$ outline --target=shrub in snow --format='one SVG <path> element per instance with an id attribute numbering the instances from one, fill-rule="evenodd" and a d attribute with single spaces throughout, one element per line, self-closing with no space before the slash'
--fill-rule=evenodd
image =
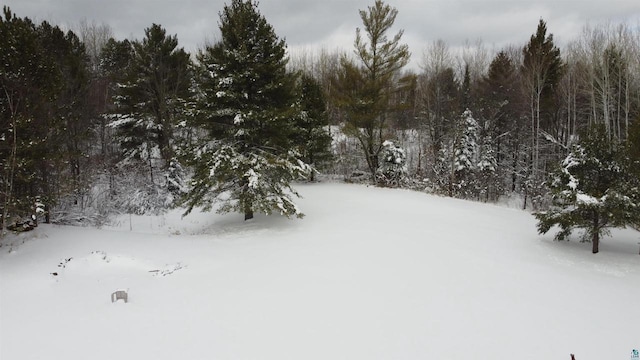
<path id="1" fill-rule="evenodd" d="M 45 215 L 45 205 L 39 196 L 37 197 L 26 197 L 22 199 L 14 199 L 9 208 L 14 209 L 14 213 L 6 212 L 6 219 L 3 223 L 6 229 L 15 232 L 21 232 L 33 230 L 38 226 L 38 218 Z M 0 219 L 2 219 L 3 214 L 0 214 Z M 5 229 L 0 229 L 1 233 Z"/>
<path id="2" fill-rule="evenodd" d="M 114 213 L 124 213 L 140 215 L 147 214 L 160 214 L 177 205 L 186 190 L 185 179 L 186 175 L 181 165 L 173 159 L 167 169 L 155 169 L 146 164 L 136 161 L 118 164 L 109 174 L 105 174 L 97 180 L 92 191 L 93 202 L 89 206 L 96 213 L 105 216 Z M 73 208 L 69 206 L 67 219 L 60 219 L 67 223 L 79 223 L 76 219 L 78 212 L 74 215 Z M 84 211 L 85 216 L 90 211 Z"/>
<path id="3" fill-rule="evenodd" d="M 22 217 L 17 216 L 8 219 L 10 220 L 6 223 L 6 229 L 15 232 L 21 232 L 33 230 L 37 227 L 37 223 L 34 218 L 30 217 Z"/>
<path id="4" fill-rule="evenodd" d="M 345 181 L 349 183 L 368 183 L 371 181 L 371 177 L 369 173 L 361 170 L 355 170 L 350 173 L 348 177 L 345 177 Z"/>
<path id="5" fill-rule="evenodd" d="M 384 141 L 381 153 L 380 165 L 376 174 L 376 179 L 378 184 L 384 186 L 397 187 L 401 185 L 406 178 L 407 171 L 406 164 L 406 155 L 404 149 L 395 145 L 392 141 Z"/>
<path id="6" fill-rule="evenodd" d="M 171 196 L 175 199 L 179 199 L 181 197 L 187 192 L 186 177 L 185 171 L 181 165 L 177 160 L 174 159 L 169 162 L 169 166 L 163 175 L 165 179 L 166 189 Z"/>

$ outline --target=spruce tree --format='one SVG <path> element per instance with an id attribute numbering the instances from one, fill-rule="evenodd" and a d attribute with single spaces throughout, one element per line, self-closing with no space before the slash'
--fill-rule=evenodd
<path id="1" fill-rule="evenodd" d="M 202 206 L 207 210 L 217 203 L 221 204 L 217 211 L 224 212 L 236 211 L 244 214 L 245 220 L 252 219 L 255 211 L 270 214 L 275 211 L 288 216 L 303 216 L 293 202 L 291 196 L 297 194 L 290 185 L 292 181 L 306 174 L 309 169 L 293 150 L 294 120 L 296 116 L 295 77 L 287 71 L 286 43 L 278 38 L 273 28 L 259 11 L 257 1 L 232 0 L 231 5 L 226 5 L 220 15 L 221 40 L 199 53 L 199 124 L 208 131 L 208 139 L 195 150 L 187 154 L 187 160 L 194 168 L 192 188 L 186 197 L 187 214 L 196 206 Z"/>

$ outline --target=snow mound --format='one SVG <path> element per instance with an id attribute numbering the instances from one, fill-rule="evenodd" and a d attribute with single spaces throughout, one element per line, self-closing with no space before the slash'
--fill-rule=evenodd
<path id="1" fill-rule="evenodd" d="M 92 251 L 89 255 L 78 258 L 71 257 L 62 259 L 57 265 L 58 270 L 50 274 L 61 277 L 60 278 L 72 276 L 94 276 L 99 275 L 100 278 L 111 277 L 120 275 L 124 275 L 128 276 L 141 273 L 156 276 L 166 276 L 171 274 L 186 267 L 186 266 L 179 262 L 174 264 L 166 264 L 160 267 L 151 261 L 124 255 L 110 255 L 103 251 Z"/>

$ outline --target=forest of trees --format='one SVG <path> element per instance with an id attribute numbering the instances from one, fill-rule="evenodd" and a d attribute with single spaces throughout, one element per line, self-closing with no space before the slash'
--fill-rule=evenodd
<path id="1" fill-rule="evenodd" d="M 611 157 L 603 167 L 624 163 L 625 181 L 617 181 L 593 194 L 587 188 L 576 193 L 604 199 L 611 189 L 631 201 L 620 206 L 630 209 L 602 226 L 639 225 L 637 212 L 640 151 L 640 32 L 624 23 L 585 26 L 581 36 L 560 49 L 542 18 L 524 43 L 490 51 L 479 41 L 454 52 L 445 41 L 436 40 L 417 56 L 402 41 L 403 31 L 392 29 L 398 10 L 379 0 L 359 13 L 363 28 L 354 29 L 354 48 L 290 54 L 254 1 L 232 0 L 220 12 L 221 39 L 189 55 L 160 24 L 150 24 L 143 39 L 114 39 L 110 26 L 83 22 L 71 31 L 46 22 L 37 24 L 4 8 L 0 23 L 0 197 L 2 228 L 28 226 L 37 218 L 60 223 L 101 223 L 112 213 L 156 213 L 175 206 L 212 208 L 240 212 L 249 220 L 255 211 L 302 217 L 293 200 L 292 181 L 315 179 L 318 173 L 385 186 L 400 186 L 460 198 L 494 202 L 503 197 L 521 197 L 523 208 L 535 210 L 547 224 L 576 223 L 575 219 L 556 219 L 544 210 L 566 207 L 576 201 L 560 189 L 557 180 L 578 181 L 568 173 L 567 159 L 577 159 L 579 150 L 592 149 L 594 129 L 598 128 L 598 144 L 606 148 L 593 152 Z M 405 67 L 412 55 L 420 57 L 420 71 Z"/>

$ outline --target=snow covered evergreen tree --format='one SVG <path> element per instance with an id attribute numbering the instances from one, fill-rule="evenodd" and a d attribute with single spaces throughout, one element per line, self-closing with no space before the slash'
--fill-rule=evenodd
<path id="1" fill-rule="evenodd" d="M 475 160 L 477 152 L 477 139 L 478 125 L 470 110 L 466 110 L 461 116 L 461 121 L 462 135 L 460 139 L 459 144 L 456 148 L 454 163 L 455 171 L 459 173 L 470 172 L 475 169 Z"/>
<path id="2" fill-rule="evenodd" d="M 114 190 L 123 200 L 123 210 L 136 213 L 157 212 L 173 205 L 180 196 L 182 185 L 177 185 L 177 181 L 183 178 L 176 173 L 180 169 L 175 152 L 179 135 L 179 125 L 191 116 L 192 100 L 192 67 L 190 57 L 182 48 L 178 48 L 177 36 L 168 36 L 160 25 L 154 24 L 145 30 L 145 39 L 131 43 L 130 53 L 126 51 L 127 42 L 119 43 L 110 42 L 103 66 L 108 69 L 115 64 L 128 62 L 129 66 L 123 70 L 125 75 L 118 85 L 115 97 L 115 109 L 109 116 L 123 155 L 120 166 L 124 172 L 135 173 L 140 179 L 127 182 L 131 186 Z"/>
<path id="3" fill-rule="evenodd" d="M 378 169 L 376 176 L 377 183 L 383 186 L 396 187 L 400 186 L 406 178 L 407 169 L 406 164 L 406 153 L 401 147 L 397 146 L 391 141 L 387 141 L 383 142 L 383 149 L 381 153 L 380 167 Z"/>
<path id="4" fill-rule="evenodd" d="M 467 109 L 463 113 L 460 118 L 460 123 L 461 135 L 455 146 L 452 173 L 452 183 L 457 192 L 464 197 L 469 197 L 473 192 L 474 184 L 475 180 L 474 176 L 476 170 L 478 146 L 477 142 L 478 132 L 478 125 L 471 111 Z"/>
<path id="5" fill-rule="evenodd" d="M 572 150 L 562 163 L 562 167 L 554 173 L 548 183 L 553 196 L 553 206 L 550 210 L 534 214 L 539 221 L 537 226 L 539 233 L 546 233 L 556 224 L 561 230 L 554 236 L 558 240 L 565 240 L 575 228 L 585 229 L 584 241 L 592 241 L 592 253 L 599 252 L 599 242 L 602 236 L 609 234 L 608 228 L 637 224 L 640 216 L 640 191 L 637 178 L 634 174 L 633 166 L 623 146 L 609 141 L 603 126 L 594 126 L 583 140 L 572 148 Z"/>
<path id="6" fill-rule="evenodd" d="M 166 170 L 174 157 L 175 148 L 174 139 L 176 125 L 186 119 L 191 95 L 190 90 L 192 78 L 190 57 L 183 49 L 178 47 L 177 36 L 166 36 L 166 30 L 154 23 L 150 28 L 145 29 L 145 39 L 133 43 L 131 64 L 126 71 L 126 78 L 119 86 L 111 126 L 116 129 L 125 157 L 140 159 L 147 162 L 159 161 L 161 169 Z"/>
<path id="7" fill-rule="evenodd" d="M 476 177 L 478 189 L 478 196 L 488 201 L 489 200 L 496 197 L 497 193 L 501 191 L 501 185 L 500 180 L 497 174 L 497 161 L 494 150 L 493 142 L 490 135 L 488 135 L 483 138 L 482 144 L 479 148 L 480 152 L 480 158 L 476 168 Z"/>
<path id="8" fill-rule="evenodd" d="M 300 196 L 290 185 L 292 181 L 307 176 L 310 170 L 308 166 L 299 160 L 296 153 L 278 154 L 263 149 L 255 148 L 250 151 L 243 151 L 242 147 L 227 141 L 214 141 L 202 146 L 191 160 L 195 172 L 187 198 L 187 215 L 195 206 L 202 206 L 205 211 L 210 211 L 215 204 L 220 204 L 217 211 L 221 213 L 238 212 L 245 214 L 245 220 L 251 219 L 255 211 L 271 215 L 274 211 L 285 216 L 302 218 L 303 214 L 293 202 L 292 195 Z"/>
<path id="9" fill-rule="evenodd" d="M 189 164 L 193 166 L 195 172 L 192 182 L 192 188 L 186 196 L 187 214 L 197 205 L 209 210 L 216 201 L 221 203 L 220 212 L 238 211 L 245 214 L 245 220 L 252 218 L 255 210 L 269 214 L 278 210 L 282 215 L 302 217 L 302 213 L 295 207 L 291 195 L 297 195 L 290 185 L 291 181 L 308 173 L 309 167 L 299 160 L 299 156 L 293 149 L 294 122 L 296 116 L 295 77 L 286 70 L 287 59 L 285 42 L 277 37 L 273 28 L 258 10 L 256 1 L 233 0 L 220 14 L 221 40 L 198 54 L 199 68 L 198 84 L 200 88 L 199 111 L 199 124 L 208 131 L 210 137 L 187 156 Z"/>

